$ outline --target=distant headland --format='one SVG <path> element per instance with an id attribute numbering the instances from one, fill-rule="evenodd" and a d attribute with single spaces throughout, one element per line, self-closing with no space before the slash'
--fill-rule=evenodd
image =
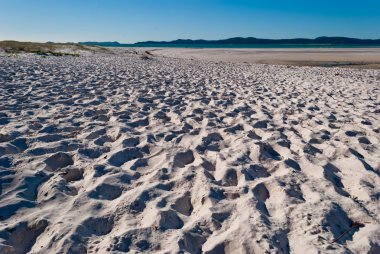
<path id="1" fill-rule="evenodd" d="M 186 39 L 181 39 L 170 41 L 147 41 L 139 42 L 132 44 L 123 44 L 116 41 L 112 42 L 79 42 L 80 44 L 89 45 L 95 45 L 109 47 L 138 46 L 165 46 L 188 45 L 257 45 L 301 45 L 332 46 L 347 46 L 351 45 L 366 46 L 380 46 L 380 39 L 363 39 L 343 37 L 325 37 L 318 37 L 314 39 L 303 38 L 285 39 L 264 39 L 252 37 L 236 37 L 227 39 L 215 40 L 208 40 L 200 39 L 196 40 Z"/>

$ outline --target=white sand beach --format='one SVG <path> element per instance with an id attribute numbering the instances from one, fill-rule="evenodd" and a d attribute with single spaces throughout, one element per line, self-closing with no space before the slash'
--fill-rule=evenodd
<path id="1" fill-rule="evenodd" d="M 223 62 L 240 63 L 252 63 L 303 66 L 336 67 L 340 67 L 360 69 L 380 69 L 380 47 L 375 48 L 151 48 L 152 52 L 157 55 L 175 58 L 180 58 Z"/>
<path id="2" fill-rule="evenodd" d="M 0 55 L 0 254 L 36 253 L 210 253 L 380 253 L 380 70 L 276 65 L 222 61 L 203 57 L 185 56 L 172 48 L 146 54 L 143 49 L 112 49 L 113 54 L 100 53 L 75 56 L 37 56 L 32 54 Z"/>

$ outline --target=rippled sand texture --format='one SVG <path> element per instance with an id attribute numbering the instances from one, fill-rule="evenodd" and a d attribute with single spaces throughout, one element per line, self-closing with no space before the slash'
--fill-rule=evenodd
<path id="1" fill-rule="evenodd" d="M 172 253 L 366 253 L 380 252 L 380 177 L 380 71 L 308 67 L 286 67 L 262 65 L 217 63 L 126 54 L 122 55 L 97 55 L 82 57 L 40 57 L 34 56 L 0 57 L 0 253 L 121 253 L 125 252 Z"/>

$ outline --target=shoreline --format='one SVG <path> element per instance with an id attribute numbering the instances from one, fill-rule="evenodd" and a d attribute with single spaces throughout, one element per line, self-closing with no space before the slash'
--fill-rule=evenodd
<path id="1" fill-rule="evenodd" d="M 206 60 L 216 62 L 249 63 L 277 65 L 304 66 L 331 67 L 353 68 L 364 69 L 380 69 L 380 48 L 344 48 L 338 49 L 310 48 L 284 49 L 286 48 L 276 49 L 256 49 L 251 48 L 247 49 L 238 48 L 206 48 L 202 49 L 196 48 L 144 48 L 144 50 L 150 52 L 154 51 L 154 54 L 158 56 L 199 60 Z"/>

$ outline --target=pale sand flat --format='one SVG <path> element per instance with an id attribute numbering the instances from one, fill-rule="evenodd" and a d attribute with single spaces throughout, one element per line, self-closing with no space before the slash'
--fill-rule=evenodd
<path id="1" fill-rule="evenodd" d="M 272 49 L 262 49 L 248 48 L 244 49 L 224 48 L 213 49 L 209 48 L 204 48 L 200 49 L 194 48 L 150 48 L 154 54 L 169 57 L 227 62 L 242 63 L 253 63 L 282 65 L 301 66 L 342 67 L 347 68 L 372 69 L 380 69 L 380 48 L 324 48 Z"/>

